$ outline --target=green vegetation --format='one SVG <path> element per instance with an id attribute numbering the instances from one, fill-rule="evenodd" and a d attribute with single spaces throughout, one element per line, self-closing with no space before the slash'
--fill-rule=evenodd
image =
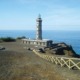
<path id="1" fill-rule="evenodd" d="M 17 40 L 18 39 L 23 39 L 27 37 L 23 36 L 21 37 L 17 37 L 16 39 L 11 37 L 2 37 L 0 38 L 0 42 L 13 42 Z"/>
<path id="2" fill-rule="evenodd" d="M 11 37 L 6 37 L 4 38 L 0 38 L 0 42 L 12 42 L 17 40 Z"/>
<path id="3" fill-rule="evenodd" d="M 23 36 L 21 37 L 17 37 L 17 39 L 23 39 L 27 37 Z"/>

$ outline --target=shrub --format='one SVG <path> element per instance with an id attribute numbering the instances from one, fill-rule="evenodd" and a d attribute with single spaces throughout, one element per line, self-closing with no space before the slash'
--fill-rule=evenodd
<path id="1" fill-rule="evenodd" d="M 27 37 L 23 36 L 21 37 L 17 37 L 17 39 L 25 39 Z"/>
<path id="2" fill-rule="evenodd" d="M 7 37 L 5 38 L 0 38 L 1 41 L 8 42 L 12 42 L 17 40 L 11 37 Z"/>

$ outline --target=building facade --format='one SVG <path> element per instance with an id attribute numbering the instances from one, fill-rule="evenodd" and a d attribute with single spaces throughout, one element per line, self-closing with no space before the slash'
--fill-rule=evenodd
<path id="1" fill-rule="evenodd" d="M 51 47 L 52 46 L 52 42 L 54 41 L 50 40 L 37 40 L 27 39 L 23 39 L 23 43 L 29 45 L 40 46 L 47 47 Z"/>

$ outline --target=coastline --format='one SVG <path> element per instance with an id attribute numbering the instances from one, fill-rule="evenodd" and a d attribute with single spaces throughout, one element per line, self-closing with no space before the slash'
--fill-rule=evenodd
<path id="1" fill-rule="evenodd" d="M 78 35 L 80 33 L 79 31 L 55 31 L 55 30 L 50 30 L 51 31 L 47 30 L 45 31 L 45 30 L 43 30 L 43 36 L 45 39 L 50 39 L 53 40 L 53 42 L 65 42 L 66 44 L 72 45 L 73 48 L 76 51 L 76 53 L 78 53 L 79 54 L 80 53 L 80 49 L 79 49 L 80 47 L 79 41 L 80 41 L 80 36 Z M 0 37 L 13 37 L 13 38 L 21 37 L 21 36 L 24 36 L 28 38 L 31 38 L 34 39 L 35 36 L 35 31 L 34 30 L 0 30 Z M 47 35 L 46 34 L 47 34 Z M 46 36 L 45 36 L 46 35 Z"/>

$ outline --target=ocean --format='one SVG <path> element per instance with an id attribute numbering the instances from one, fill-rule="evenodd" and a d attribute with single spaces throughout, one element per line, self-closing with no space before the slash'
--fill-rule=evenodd
<path id="1" fill-rule="evenodd" d="M 64 42 L 70 45 L 72 45 L 73 48 L 77 54 L 80 54 L 80 35 L 79 37 L 80 31 L 60 31 L 48 30 L 44 30 L 43 33 L 43 38 L 46 39 L 50 39 L 54 41 L 52 42 Z M 35 30 L 0 30 L 0 37 L 11 37 L 15 38 L 23 36 L 25 36 L 25 37 L 34 39 L 36 37 L 36 33 Z"/>

